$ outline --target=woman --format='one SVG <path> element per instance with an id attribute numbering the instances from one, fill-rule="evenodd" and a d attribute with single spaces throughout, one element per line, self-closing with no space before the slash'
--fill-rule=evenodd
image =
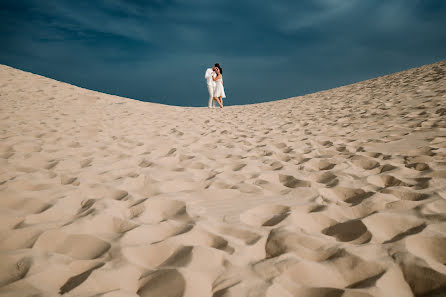
<path id="1" fill-rule="evenodd" d="M 217 76 L 214 78 L 213 79 L 215 82 L 216 83 L 213 100 L 217 101 L 217 102 L 220 106 L 220 108 L 223 108 L 222 99 L 222 98 L 226 98 L 223 85 L 222 74 L 222 69 L 220 66 L 216 66 L 215 68 Z"/>

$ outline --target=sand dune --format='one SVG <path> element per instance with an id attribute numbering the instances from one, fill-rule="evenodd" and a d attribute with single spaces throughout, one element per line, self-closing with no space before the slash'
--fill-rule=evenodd
<path id="1" fill-rule="evenodd" d="M 318 93 L 272 102 L 213 110 L 146 103 L 83 89 L 5 66 L 0 66 L 0 192 L 0 296 L 139 296 L 162 297 L 296 296 L 329 297 L 446 296 L 446 65 L 445 61 Z"/>

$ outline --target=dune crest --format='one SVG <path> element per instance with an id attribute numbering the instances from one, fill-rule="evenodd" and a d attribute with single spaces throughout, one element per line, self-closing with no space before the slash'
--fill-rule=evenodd
<path id="1" fill-rule="evenodd" d="M 0 296 L 149 296 L 153 297 L 306 296 L 362 296 L 367 297 L 408 296 L 440 296 L 446 289 L 446 61 L 316 93 L 278 101 L 213 110 L 147 103 L 88 90 L 0 65 L 0 212 Z"/>

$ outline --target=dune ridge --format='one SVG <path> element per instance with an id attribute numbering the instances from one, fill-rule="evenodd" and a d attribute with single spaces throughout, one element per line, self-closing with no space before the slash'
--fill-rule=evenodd
<path id="1" fill-rule="evenodd" d="M 446 287 L 446 60 L 437 63 L 317 93 L 271 102 L 241 106 L 229 106 L 222 110 L 172 106 L 143 102 L 84 89 L 0 64 L 0 212 L 0 296 L 129 296 L 171 297 L 288 296 L 333 297 L 444 296 Z"/>

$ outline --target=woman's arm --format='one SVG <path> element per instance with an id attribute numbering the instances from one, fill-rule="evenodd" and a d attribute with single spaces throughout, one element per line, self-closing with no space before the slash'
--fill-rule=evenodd
<path id="1" fill-rule="evenodd" d="M 221 78 L 221 74 L 218 74 L 214 79 L 213 77 L 213 81 L 215 81 Z"/>

